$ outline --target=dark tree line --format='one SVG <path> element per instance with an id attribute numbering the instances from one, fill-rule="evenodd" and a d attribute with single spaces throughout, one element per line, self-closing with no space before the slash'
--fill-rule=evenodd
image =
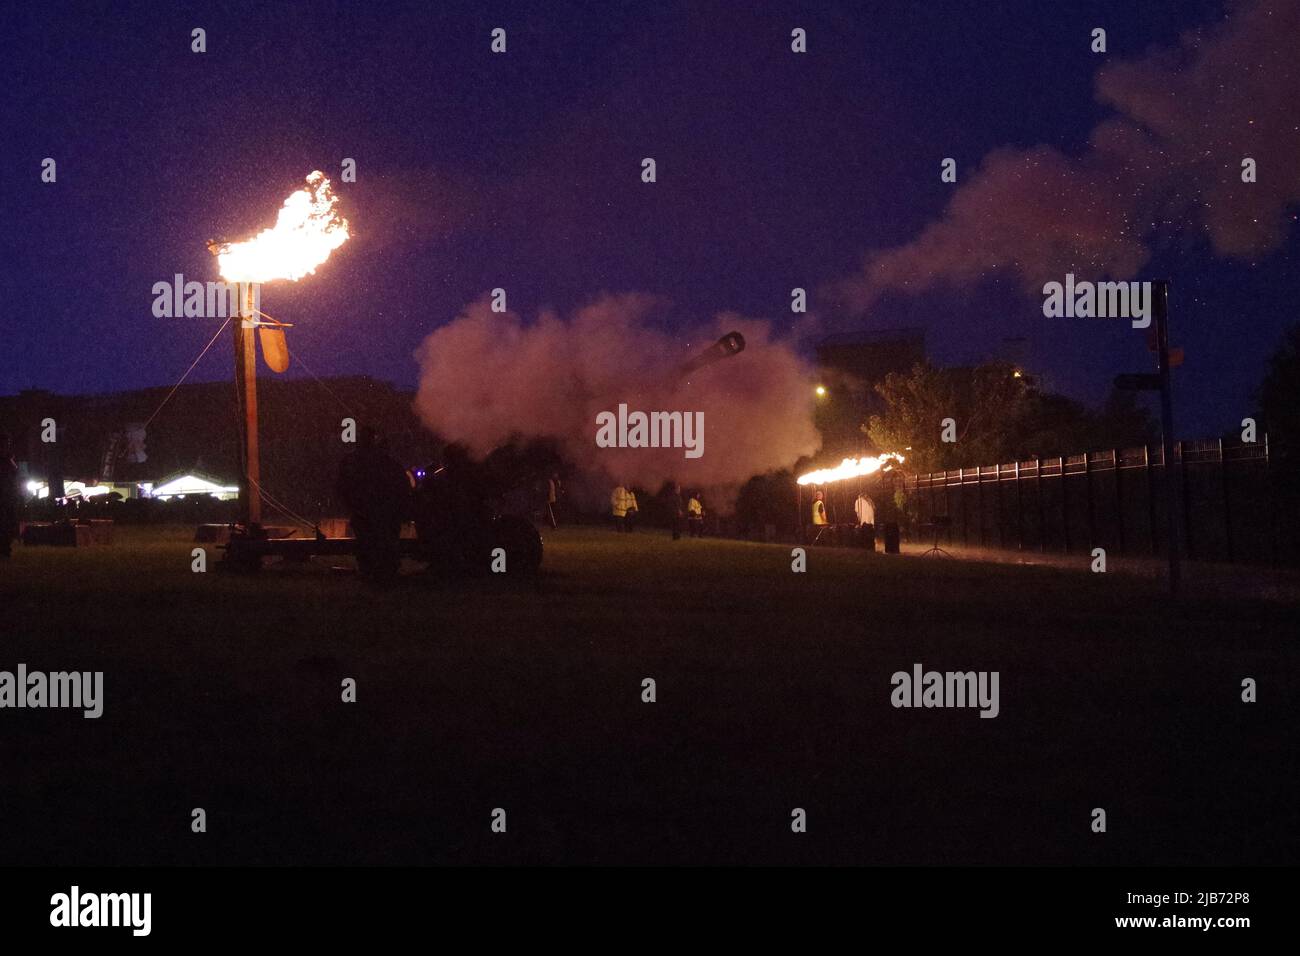
<path id="1" fill-rule="evenodd" d="M 1158 440 L 1159 432 L 1151 412 L 1137 401 L 1136 393 L 1113 391 L 1101 407 L 1093 409 L 1076 400 L 1040 389 L 1033 378 L 1004 362 L 961 368 L 941 368 L 919 363 L 910 372 L 889 374 L 876 388 L 885 410 L 870 417 L 861 429 L 880 451 L 900 451 L 906 456 L 908 472 L 923 472 L 1069 454 L 1114 447 L 1128 447 Z"/>

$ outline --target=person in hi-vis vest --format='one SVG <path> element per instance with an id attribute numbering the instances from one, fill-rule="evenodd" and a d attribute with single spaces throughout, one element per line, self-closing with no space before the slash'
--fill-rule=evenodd
<path id="1" fill-rule="evenodd" d="M 822 492 L 819 491 L 815 493 L 812 509 L 812 521 L 814 526 L 822 527 L 828 525 L 828 520 L 824 502 L 824 497 Z"/>
<path id="2" fill-rule="evenodd" d="M 690 495 L 687 505 L 687 523 L 690 536 L 697 538 L 703 536 L 704 518 L 704 510 L 700 492 L 696 491 Z"/>
<path id="3" fill-rule="evenodd" d="M 628 490 L 620 483 L 613 490 L 610 497 L 611 511 L 616 531 L 624 531 L 628 504 Z"/>

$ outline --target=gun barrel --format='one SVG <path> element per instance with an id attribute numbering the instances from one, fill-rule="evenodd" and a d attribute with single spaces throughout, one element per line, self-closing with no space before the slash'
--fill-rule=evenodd
<path id="1" fill-rule="evenodd" d="M 680 371 L 685 374 L 733 356 L 744 350 L 745 346 L 744 337 L 739 332 L 733 331 L 723 336 L 715 343 L 683 364 Z"/>

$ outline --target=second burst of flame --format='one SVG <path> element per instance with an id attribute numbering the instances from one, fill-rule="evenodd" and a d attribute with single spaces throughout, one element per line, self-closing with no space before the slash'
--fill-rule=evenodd
<path id="1" fill-rule="evenodd" d="M 818 485 L 853 477 L 858 477 L 872 474 L 878 471 L 889 461 L 904 462 L 903 455 L 895 453 L 887 453 L 875 457 L 851 458 L 844 459 L 839 466 L 813 471 L 797 478 L 798 485 Z"/>
<path id="2" fill-rule="evenodd" d="M 348 223 L 337 211 L 338 197 L 333 193 L 329 181 L 321 171 L 314 171 L 307 178 L 307 187 L 292 193 L 280 209 L 275 226 L 264 230 L 247 241 L 225 244 L 217 248 L 220 275 L 227 281 L 259 283 L 280 279 L 296 280 L 310 274 L 349 238 Z"/>

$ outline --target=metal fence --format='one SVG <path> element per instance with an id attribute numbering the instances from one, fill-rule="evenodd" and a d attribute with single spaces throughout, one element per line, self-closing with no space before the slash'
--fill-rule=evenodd
<path id="1" fill-rule="evenodd" d="M 1166 469 L 1159 445 L 895 477 L 893 484 L 905 492 L 905 516 L 915 539 L 937 533 L 942 540 L 978 546 L 1072 552 L 1104 547 L 1109 554 L 1163 554 L 1168 538 L 1164 495 L 1178 494 L 1182 529 L 1182 553 L 1191 560 L 1269 562 L 1279 561 L 1279 516 L 1274 485 L 1274 465 L 1266 436 L 1260 443 L 1225 445 L 1222 439 L 1176 442 L 1172 469 Z"/>

